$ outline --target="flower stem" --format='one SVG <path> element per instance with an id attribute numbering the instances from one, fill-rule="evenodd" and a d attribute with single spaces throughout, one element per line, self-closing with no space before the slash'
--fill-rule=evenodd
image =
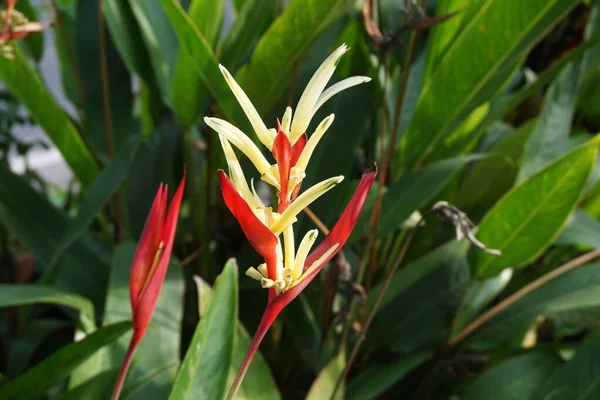
<path id="1" fill-rule="evenodd" d="M 121 392 L 123 388 L 127 375 L 129 369 L 136 349 L 139 341 L 135 332 L 129 345 L 128 349 L 122 364 L 111 398 L 111 400 L 118 400 Z"/>
<path id="2" fill-rule="evenodd" d="M 283 307 L 279 307 L 277 303 L 270 303 L 266 307 L 258 327 L 242 363 L 233 382 L 229 392 L 227 396 L 227 400 L 233 400 L 237 393 L 254 356 L 258 350 L 259 346 L 270 327 L 280 312 Z"/>

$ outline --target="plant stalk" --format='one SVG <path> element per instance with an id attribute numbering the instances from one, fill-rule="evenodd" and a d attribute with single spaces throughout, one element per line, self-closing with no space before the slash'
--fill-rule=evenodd
<path id="1" fill-rule="evenodd" d="M 277 307 L 273 302 L 269 302 L 264 312 L 256 332 L 249 347 L 230 389 L 226 399 L 229 400 L 233 400 L 242 384 L 244 377 L 264 337 L 283 307 Z"/>
<path id="2" fill-rule="evenodd" d="M 124 385 L 127 375 L 129 369 L 133 359 L 133 356 L 141 338 L 138 338 L 135 332 L 134 333 L 122 364 L 111 398 L 111 400 L 118 400 Z"/>

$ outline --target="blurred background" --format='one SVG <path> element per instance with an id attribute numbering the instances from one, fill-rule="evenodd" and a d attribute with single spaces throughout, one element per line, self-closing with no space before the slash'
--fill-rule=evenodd
<path id="1" fill-rule="evenodd" d="M 321 121 L 333 112 L 336 117 L 311 159 L 303 189 L 337 174 L 346 179 L 299 217 L 295 237 L 317 227 L 321 238 L 334 226 L 364 171 L 377 164 L 380 173 L 345 248 L 280 316 L 265 339 L 236 398 L 255 399 L 599 399 L 600 303 L 600 167 L 597 157 L 600 122 L 600 1 L 586 0 L 1 0 L 0 65 L 0 399 L 108 399 L 131 335 L 128 281 L 132 258 L 159 183 L 168 183 L 170 196 L 186 170 L 187 182 L 172 259 L 154 318 L 135 357 L 122 399 L 224 399 L 268 301 L 266 291 L 243 273 L 261 262 L 222 200 L 216 170 L 227 167 L 218 136 L 202 120 L 213 115 L 235 124 L 260 146 L 250 124 L 217 67 L 224 64 L 247 94 L 268 127 L 275 127 L 287 106 L 295 108 L 304 88 L 323 60 L 344 42 L 351 48 L 338 64 L 330 85 L 352 76 L 368 76 L 372 81 L 338 93 L 320 109 L 306 132 L 309 137 Z M 263 182 L 242 153 L 237 155 L 263 200 L 273 204 L 276 194 Z"/>

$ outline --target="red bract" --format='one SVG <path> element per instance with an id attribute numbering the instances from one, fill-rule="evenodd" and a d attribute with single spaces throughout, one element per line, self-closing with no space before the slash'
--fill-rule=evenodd
<path id="1" fill-rule="evenodd" d="M 277 238 L 263 223 L 253 212 L 250 207 L 237 191 L 229 178 L 224 171 L 219 170 L 218 173 L 221 185 L 222 193 L 225 203 L 240 225 L 246 237 L 257 252 L 266 259 L 275 254 L 275 248 L 277 244 Z"/>
<path id="2" fill-rule="evenodd" d="M 376 167 L 363 174 L 358 186 L 337 223 L 326 237 L 309 255 L 304 265 L 305 271 L 329 249 L 337 243 L 338 247 L 327 258 L 320 261 L 305 278 L 296 285 L 277 296 L 270 296 L 262 318 L 228 396 L 228 399 L 232 399 L 240 385 L 246 371 L 264 336 L 283 308 L 298 296 L 323 268 L 327 262 L 339 252 L 349 237 L 359 216 L 369 191 L 373 184 L 377 173 Z"/>
<path id="3" fill-rule="evenodd" d="M 156 195 L 149 213 L 133 259 L 130 277 L 130 284 L 129 288 L 133 319 L 133 328 L 134 332 L 114 390 L 112 398 L 117 400 L 121 390 L 136 348 L 143 336 L 151 320 L 164 281 L 171 255 L 185 183 L 185 173 L 167 211 L 168 186 L 161 184 Z"/>

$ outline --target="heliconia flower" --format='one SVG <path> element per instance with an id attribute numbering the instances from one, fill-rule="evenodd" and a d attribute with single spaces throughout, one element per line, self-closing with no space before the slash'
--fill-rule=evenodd
<path id="1" fill-rule="evenodd" d="M 242 380 L 246 370 L 263 337 L 281 310 L 301 292 L 324 266 L 343 246 L 355 224 L 367 194 L 375 180 L 376 168 L 365 173 L 355 193 L 339 221 L 323 241 L 310 253 L 318 235 L 317 229 L 307 232 L 297 248 L 293 228 L 297 215 L 318 198 L 343 180 L 343 176 L 332 177 L 316 184 L 301 193 L 300 191 L 311 157 L 319 142 L 335 119 L 333 114 L 324 119 L 309 137 L 306 132 L 317 110 L 334 95 L 347 88 L 370 81 L 368 77 L 353 77 L 345 79 L 325 89 L 334 72 L 339 59 L 349 50 L 343 44 L 325 60 L 312 77 L 302 95 L 294 114 L 291 107 L 286 108 L 281 120 L 277 120 L 276 129 L 268 128 L 247 96 L 229 72 L 221 65 L 221 72 L 247 116 L 258 139 L 271 153 L 275 162 L 271 164 L 248 136 L 229 122 L 216 118 L 206 117 L 204 122 L 218 133 L 228 165 L 229 176 L 223 171 L 218 171 L 225 203 L 237 220 L 250 243 L 263 258 L 265 262 L 257 267 L 248 269 L 245 274 L 259 281 L 262 287 L 269 290 L 269 299 L 261 323 L 229 394 L 228 399 L 233 398 Z M 252 180 L 248 183 L 236 155 L 234 148 L 242 152 L 252 163 L 259 173 L 262 180 L 276 188 L 278 203 L 276 208 L 266 206 L 257 194 Z"/>
<path id="2" fill-rule="evenodd" d="M 146 221 L 133 259 L 130 276 L 129 289 L 133 320 L 133 334 L 112 396 L 113 400 L 118 399 L 136 348 L 143 337 L 152 318 L 166 274 L 171 255 L 185 183 L 185 173 L 167 211 L 168 185 L 161 184 L 155 197 Z"/>
<path id="3" fill-rule="evenodd" d="M 25 15 L 15 9 L 15 7 L 17 0 L 7 0 L 6 9 L 0 12 L 0 19 L 2 22 L 2 28 L 0 32 L 0 45 L 12 40 L 22 39 L 32 33 L 40 32 L 49 25 L 48 23 L 36 22 L 30 22 Z"/>

